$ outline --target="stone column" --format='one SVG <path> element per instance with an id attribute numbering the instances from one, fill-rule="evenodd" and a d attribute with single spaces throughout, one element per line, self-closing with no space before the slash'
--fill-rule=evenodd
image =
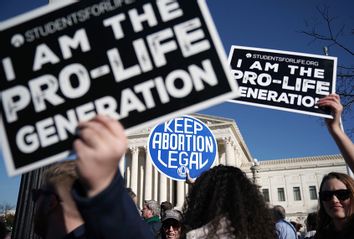
<path id="1" fill-rule="evenodd" d="M 271 186 L 275 184 L 272 184 L 273 182 L 274 181 L 272 176 L 268 176 L 268 181 L 270 198 L 269 203 L 270 205 L 274 205 L 275 201 L 276 200 L 278 195 L 275 196 L 276 193 L 277 195 L 276 189 L 275 189 Z"/>
<path id="2" fill-rule="evenodd" d="M 224 139 L 225 147 L 225 151 L 226 165 L 229 165 L 234 166 L 235 164 L 235 157 L 233 147 L 234 143 L 231 137 L 225 137 Z"/>
<path id="3" fill-rule="evenodd" d="M 285 200 L 287 204 L 286 207 L 288 208 L 290 204 L 288 203 L 290 203 L 290 199 L 291 199 L 289 196 L 290 193 L 287 191 L 291 189 L 290 188 L 287 182 L 287 176 L 283 175 L 284 184 L 285 196 Z M 293 203 L 293 198 L 292 201 Z"/>
<path id="4" fill-rule="evenodd" d="M 183 181 L 177 181 L 177 195 L 176 195 L 177 197 L 176 208 L 181 209 L 182 209 L 184 201 L 185 195 L 185 182 Z"/>
<path id="5" fill-rule="evenodd" d="M 160 179 L 159 183 L 160 191 L 158 197 L 159 195 L 159 201 L 160 203 L 167 200 L 167 177 L 165 175 L 161 174 L 160 173 L 159 181 Z"/>
<path id="6" fill-rule="evenodd" d="M 125 174 L 125 168 L 126 154 L 124 154 L 119 162 L 119 166 L 118 164 L 119 170 L 120 172 L 123 178 L 124 178 Z"/>
<path id="7" fill-rule="evenodd" d="M 154 191 L 153 196 L 153 200 L 158 201 L 159 184 L 159 173 L 158 171 L 154 166 L 153 171 L 153 175 L 154 173 L 153 180 L 153 186 L 154 184 L 153 193 Z"/>
<path id="8" fill-rule="evenodd" d="M 241 167 L 242 162 L 241 147 L 240 149 L 236 143 L 234 146 L 234 148 L 235 162 L 235 166 L 237 167 Z"/>
<path id="9" fill-rule="evenodd" d="M 137 147 L 131 147 L 130 149 L 132 154 L 131 171 L 131 175 L 130 179 L 131 185 L 130 187 L 132 188 L 133 192 L 137 194 L 138 190 L 138 173 L 139 175 L 138 166 L 138 162 L 139 148 Z"/>
<path id="10" fill-rule="evenodd" d="M 218 148 L 220 141 L 219 143 L 219 139 L 216 140 L 217 143 L 218 153 L 215 160 L 213 165 L 212 166 L 212 167 L 216 166 L 220 164 L 220 159 L 221 155 L 219 151 L 219 146 Z"/>
<path id="11" fill-rule="evenodd" d="M 126 176 L 125 174 L 126 180 L 126 187 L 131 188 L 131 167 L 127 167 L 126 170 Z"/>
<path id="12" fill-rule="evenodd" d="M 145 200 L 149 200 L 153 199 L 152 194 L 153 173 L 153 167 L 150 156 L 147 149 L 147 146 L 144 146 L 145 154 L 146 154 L 145 161 L 145 171 L 144 188 L 145 192 L 144 194 L 144 198 Z"/>
<path id="13" fill-rule="evenodd" d="M 307 195 L 309 194 L 306 194 L 305 196 L 305 189 L 304 191 L 305 185 L 303 183 L 303 178 L 304 174 L 301 174 L 299 175 L 300 179 L 300 191 L 302 195 L 301 196 L 303 204 L 303 205 L 306 209 L 307 205 L 308 200 L 309 200 Z"/>
<path id="14" fill-rule="evenodd" d="M 185 191 L 184 198 L 188 195 L 189 191 L 189 189 L 190 185 L 186 183 L 185 182 L 184 189 Z"/>
<path id="15" fill-rule="evenodd" d="M 224 151 L 220 153 L 219 151 L 219 164 L 226 165 L 226 158 L 225 147 L 221 147 L 225 150 Z"/>
<path id="16" fill-rule="evenodd" d="M 153 190 L 154 194 L 152 195 L 154 200 L 156 201 L 158 200 L 159 184 L 159 173 L 156 168 L 152 168 L 154 169 L 152 170 L 154 174 L 153 183 L 154 183 L 153 186 L 154 187 Z"/>
<path id="17" fill-rule="evenodd" d="M 171 202 L 172 204 L 174 203 L 173 200 L 173 180 L 168 178 L 167 180 L 168 182 L 168 190 L 167 188 L 168 194 L 167 201 Z"/>
<path id="18" fill-rule="evenodd" d="M 144 198 L 145 200 L 144 195 L 144 185 L 145 187 L 144 182 L 145 174 L 144 169 L 145 165 L 144 164 L 140 164 L 142 165 L 139 165 L 139 176 L 141 177 L 138 177 L 139 181 L 139 191 L 135 194 L 137 194 L 139 201 L 138 200 L 139 204 L 139 205 L 142 209 Z"/>

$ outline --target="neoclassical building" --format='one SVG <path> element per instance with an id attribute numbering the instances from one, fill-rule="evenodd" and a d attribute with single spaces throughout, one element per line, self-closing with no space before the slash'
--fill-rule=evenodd
<path id="1" fill-rule="evenodd" d="M 193 114 L 193 116 L 204 122 L 211 129 L 217 140 L 219 154 L 214 165 L 222 164 L 236 166 L 242 169 L 250 178 L 256 182 L 264 196 L 265 200 L 271 205 L 281 205 L 285 207 L 288 216 L 292 218 L 296 218 L 302 221 L 308 212 L 315 211 L 317 207 L 317 198 L 319 186 L 323 175 L 333 171 L 346 173 L 346 167 L 343 158 L 339 155 L 272 160 L 255 162 L 234 120 L 219 117 L 197 114 Z M 120 169 L 125 179 L 126 186 L 131 188 L 137 194 L 140 206 L 141 206 L 144 200 L 153 199 L 159 202 L 169 201 L 178 208 L 182 207 L 185 196 L 188 192 L 188 187 L 187 183 L 174 181 L 159 173 L 152 164 L 147 151 L 147 140 L 152 128 L 147 128 L 128 135 L 129 143 L 129 149 L 125 156 L 125 160 L 121 160 Z"/>
<path id="2" fill-rule="evenodd" d="M 346 167 L 343 159 L 340 155 L 273 160 L 255 162 L 252 157 L 234 120 L 211 116 L 196 114 L 192 115 L 207 124 L 217 139 L 219 153 L 215 165 L 222 164 L 240 167 L 250 178 L 256 182 L 266 201 L 271 205 L 283 205 L 287 211 L 288 219 L 296 219 L 302 222 L 308 212 L 316 211 L 319 185 L 324 174 L 331 171 L 346 172 Z M 125 180 L 126 186 L 131 188 L 136 192 L 141 206 L 144 199 L 153 199 L 160 202 L 168 200 L 178 208 L 182 207 L 185 196 L 188 192 L 188 186 L 183 182 L 172 181 L 159 173 L 152 165 L 147 152 L 147 141 L 151 127 L 128 135 L 129 143 L 129 149 L 119 166 Z M 33 231 L 33 216 L 35 208 L 34 202 L 30 198 L 32 188 L 39 188 L 43 181 L 44 167 L 22 175 L 16 211 L 16 216 L 12 238 L 17 239 L 27 238 L 32 239 L 38 238 Z"/>
<path id="3" fill-rule="evenodd" d="M 185 196 L 188 192 L 188 187 L 187 183 L 174 181 L 168 178 L 157 171 L 152 164 L 147 151 L 147 140 L 152 128 L 148 128 L 128 135 L 129 145 L 129 149 L 124 160 L 121 161 L 120 170 L 124 176 L 127 187 L 130 187 L 137 194 L 140 206 L 144 200 L 154 199 L 160 202 L 169 201 L 179 208 L 181 208 L 183 204 Z M 240 167 L 245 164 L 251 164 L 253 160 L 250 153 L 234 120 L 208 116 L 199 114 L 193 116 L 204 122 L 211 130 L 217 139 L 218 149 L 218 155 L 214 165 L 222 164 Z"/>
<path id="4" fill-rule="evenodd" d="M 266 201 L 271 205 L 282 205 L 286 210 L 288 218 L 297 220 L 303 222 L 309 212 L 317 211 L 319 186 L 324 175 L 334 171 L 337 172 L 347 173 L 345 162 L 341 155 L 326 155 L 322 156 L 284 159 L 259 161 L 260 162 L 241 166 L 242 168 L 249 176 L 254 178 L 256 183 L 260 186 L 260 189 Z"/>

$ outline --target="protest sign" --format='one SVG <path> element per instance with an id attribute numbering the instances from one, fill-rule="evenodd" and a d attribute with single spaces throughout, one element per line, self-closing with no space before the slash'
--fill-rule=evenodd
<path id="1" fill-rule="evenodd" d="M 2 23 L 0 32 L 1 128 L 2 148 L 9 174 L 13 175 L 25 172 L 64 158 L 69 154 L 78 122 L 93 118 L 97 114 L 109 115 L 120 121 L 128 131 L 137 129 L 182 114 L 198 110 L 237 96 L 237 85 L 232 79 L 223 48 L 212 21 L 204 0 L 193 1 L 187 0 L 105 0 L 93 1 L 65 2 L 59 5 L 50 5 Z"/>
<path id="2" fill-rule="evenodd" d="M 281 110 L 306 114 L 328 118 L 332 117 L 328 110 L 318 108 L 315 103 L 321 98 L 335 91 L 335 87 L 337 58 L 333 57 L 293 52 L 266 49 L 237 46 L 232 46 L 229 56 L 229 63 L 232 69 L 233 78 L 238 82 L 240 94 L 240 98 L 230 101 L 233 102 Z"/>
<path id="3" fill-rule="evenodd" d="M 161 173 L 174 180 L 182 181 L 186 181 L 186 173 L 188 172 L 191 178 L 196 178 L 203 172 L 209 169 L 213 164 L 217 156 L 217 142 L 215 137 L 209 128 L 202 121 L 190 116 L 185 116 L 181 117 L 178 117 L 156 126 L 151 132 L 148 139 L 148 151 L 154 165 Z"/>

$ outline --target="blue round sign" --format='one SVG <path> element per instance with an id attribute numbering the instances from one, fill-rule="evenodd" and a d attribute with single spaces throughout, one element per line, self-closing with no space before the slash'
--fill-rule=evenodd
<path id="1" fill-rule="evenodd" d="M 213 164 L 217 155 L 217 144 L 216 139 L 209 128 L 204 123 L 197 119 L 190 116 L 182 116 L 158 125 L 154 128 L 149 136 L 148 143 L 148 148 L 150 156 L 155 167 L 162 173 L 173 180 L 186 181 L 186 173 L 189 172 L 190 177 L 195 178 L 199 176 L 203 172 L 209 169 Z"/>

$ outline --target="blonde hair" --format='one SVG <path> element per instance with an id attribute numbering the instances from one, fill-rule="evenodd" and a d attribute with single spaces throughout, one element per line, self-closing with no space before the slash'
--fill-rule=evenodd
<path id="1" fill-rule="evenodd" d="M 45 170 L 44 175 L 44 180 L 45 184 L 55 187 L 63 185 L 64 186 L 69 186 L 71 189 L 71 186 L 78 177 L 78 175 L 76 169 L 76 161 L 74 160 L 67 160 L 69 161 L 64 161 L 50 166 L 49 168 Z"/>

